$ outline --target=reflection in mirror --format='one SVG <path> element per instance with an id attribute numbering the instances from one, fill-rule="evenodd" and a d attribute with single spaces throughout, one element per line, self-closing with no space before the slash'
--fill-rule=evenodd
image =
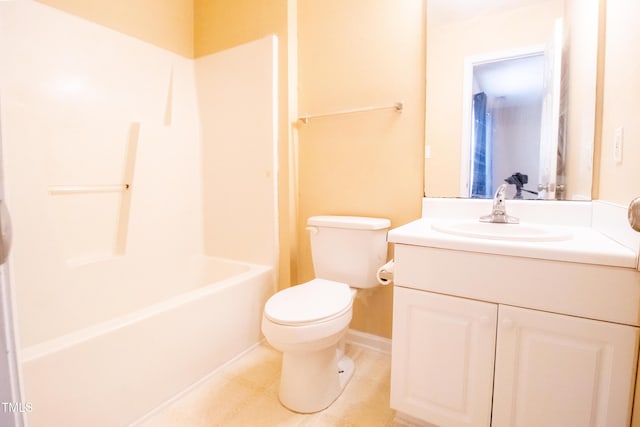
<path id="1" fill-rule="evenodd" d="M 465 79 L 470 79 L 471 93 L 465 89 L 464 96 L 468 105 L 464 106 L 464 111 L 470 110 L 469 119 L 462 124 L 465 128 L 462 150 L 470 155 L 469 168 L 461 168 L 461 183 L 466 187 L 461 190 L 465 195 L 476 198 L 492 198 L 495 188 L 506 180 L 515 185 L 516 191 L 514 198 L 523 198 L 523 189 L 528 198 L 537 197 L 539 192 L 528 188 L 539 181 L 540 157 L 540 141 L 542 117 L 544 61 L 544 52 L 537 49 L 529 53 L 515 55 L 509 54 L 500 54 L 486 58 L 470 59 L 466 67 Z"/>
<path id="2" fill-rule="evenodd" d="M 598 0 L 487 0 L 479 3 L 462 0 L 427 0 L 427 61 L 425 194 L 431 197 L 492 197 L 496 188 L 504 182 L 511 184 L 508 197 L 552 199 L 590 199 L 592 174 L 595 115 L 595 94 L 597 59 Z"/>

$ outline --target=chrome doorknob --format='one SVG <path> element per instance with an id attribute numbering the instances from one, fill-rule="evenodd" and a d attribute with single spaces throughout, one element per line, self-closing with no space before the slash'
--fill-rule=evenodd
<path id="1" fill-rule="evenodd" d="M 4 200 L 0 200 L 0 264 L 4 264 L 6 261 L 10 252 L 12 236 L 11 222 L 9 213 L 8 209 Z"/>

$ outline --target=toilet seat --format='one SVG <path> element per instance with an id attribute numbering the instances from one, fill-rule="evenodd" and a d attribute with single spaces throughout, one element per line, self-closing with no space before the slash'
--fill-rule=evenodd
<path id="1" fill-rule="evenodd" d="M 269 320 L 277 324 L 292 326 L 303 326 L 309 324 L 323 322 L 339 317 L 351 309 L 353 299 L 351 290 L 347 284 L 318 278 L 305 283 L 282 290 L 270 297 L 265 305 L 264 316 Z"/>

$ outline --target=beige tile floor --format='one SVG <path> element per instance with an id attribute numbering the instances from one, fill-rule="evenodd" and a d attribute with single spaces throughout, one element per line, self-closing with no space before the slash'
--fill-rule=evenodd
<path id="1" fill-rule="evenodd" d="M 249 427 L 262 426 L 269 427 L 310 426 L 319 427 L 354 426 L 373 427 L 393 426 L 394 411 L 389 408 L 390 370 L 390 355 L 357 346 L 347 345 L 346 352 L 355 362 L 356 368 L 354 375 L 339 398 L 329 408 L 314 414 L 299 414 L 289 411 L 280 405 L 277 396 L 282 355 L 264 342 L 235 362 L 229 365 L 180 399 L 144 422 L 138 427 L 211 427 L 215 426 L 234 427 Z"/>

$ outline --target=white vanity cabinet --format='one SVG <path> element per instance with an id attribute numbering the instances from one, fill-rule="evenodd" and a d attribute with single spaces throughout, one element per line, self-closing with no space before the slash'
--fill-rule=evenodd
<path id="1" fill-rule="evenodd" d="M 391 390 L 391 406 L 401 414 L 426 423 L 443 427 L 472 426 L 512 427 L 519 426 L 572 426 L 629 427 L 637 362 L 639 285 L 637 271 L 631 269 L 487 254 L 399 244 L 396 241 Z"/>
<path id="2" fill-rule="evenodd" d="M 636 353 L 638 330 L 634 327 L 514 307 L 499 305 L 498 319 L 492 426 L 600 426 L 604 427 L 628 426 L 630 421 L 632 392 L 635 381 Z"/>
<path id="3" fill-rule="evenodd" d="M 395 409 L 421 420 L 426 420 L 434 424 L 450 427 L 467 426 L 490 426 L 497 313 L 497 305 L 404 288 L 397 286 L 394 290 L 394 306 L 391 393 L 391 406 Z"/>

